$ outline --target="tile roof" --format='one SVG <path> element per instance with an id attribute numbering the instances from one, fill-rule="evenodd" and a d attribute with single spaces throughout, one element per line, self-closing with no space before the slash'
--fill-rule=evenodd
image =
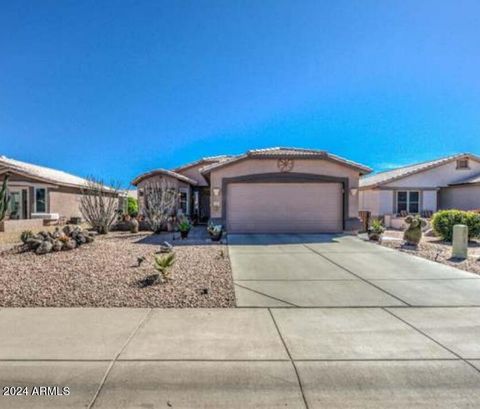
<path id="1" fill-rule="evenodd" d="M 88 181 L 85 179 L 62 171 L 45 167 L 24 162 L 8 158 L 4 156 L 0 156 L 0 171 L 4 170 L 18 173 L 27 177 L 41 180 L 45 182 L 64 186 L 75 187 L 84 187 Z"/>
<path id="2" fill-rule="evenodd" d="M 200 169 L 200 172 L 204 174 L 208 173 L 215 169 L 246 158 L 277 158 L 290 157 L 308 159 L 319 159 L 323 158 L 332 160 L 357 169 L 361 171 L 361 173 L 369 173 L 373 170 L 363 165 L 329 153 L 325 151 L 321 150 L 299 148 L 287 147 L 274 147 L 270 148 L 250 150 L 241 155 L 231 157 L 224 161 L 206 166 Z"/>
<path id="3" fill-rule="evenodd" d="M 197 181 L 175 172 L 165 169 L 157 169 L 147 172 L 136 177 L 131 183 L 131 184 L 135 186 L 143 180 L 154 176 L 161 175 L 172 177 L 190 184 L 193 185 L 197 185 Z"/>
<path id="4" fill-rule="evenodd" d="M 388 171 L 381 172 L 371 175 L 362 177 L 359 184 L 360 188 L 372 188 L 409 176 L 434 168 L 458 159 L 465 158 L 475 159 L 480 162 L 480 158 L 469 153 L 459 153 L 461 154 L 452 155 L 429 161 L 409 165 L 401 167 Z"/>
<path id="5" fill-rule="evenodd" d="M 229 155 L 219 155 L 217 156 L 204 157 L 198 160 L 187 163 L 173 169 L 174 172 L 177 172 L 203 163 L 217 163 L 225 161 L 231 158 L 233 156 Z"/>

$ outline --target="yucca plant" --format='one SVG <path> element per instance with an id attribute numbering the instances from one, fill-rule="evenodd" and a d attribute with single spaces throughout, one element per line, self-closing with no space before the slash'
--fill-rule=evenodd
<path id="1" fill-rule="evenodd" d="M 3 182 L 2 187 L 0 190 L 0 222 L 4 220 L 5 219 L 9 204 L 10 200 L 10 196 L 7 190 L 9 176 L 7 174 L 4 178 Z"/>
<path id="2" fill-rule="evenodd" d="M 161 274 L 163 280 L 166 280 L 170 278 L 170 268 L 174 265 L 175 261 L 175 253 L 172 252 L 163 256 L 156 256 L 155 259 L 154 266 L 157 271 Z"/>

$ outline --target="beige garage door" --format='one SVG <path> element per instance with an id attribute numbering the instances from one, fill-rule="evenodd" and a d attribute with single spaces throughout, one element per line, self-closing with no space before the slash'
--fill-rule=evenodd
<path id="1" fill-rule="evenodd" d="M 340 232 L 342 228 L 342 185 L 337 183 L 233 183 L 228 185 L 226 208 L 227 228 L 230 233 L 298 233 Z"/>

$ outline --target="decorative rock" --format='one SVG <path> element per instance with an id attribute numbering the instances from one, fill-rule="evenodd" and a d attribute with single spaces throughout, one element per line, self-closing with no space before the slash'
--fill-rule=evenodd
<path id="1" fill-rule="evenodd" d="M 43 241 L 40 245 L 35 251 L 35 253 L 39 255 L 46 254 L 52 251 L 53 245 L 51 242 L 47 241 Z"/>
<path id="2" fill-rule="evenodd" d="M 70 239 L 69 240 L 65 242 L 62 249 L 65 250 L 72 250 L 76 248 L 77 246 L 77 242 L 75 241 L 76 240 Z"/>
<path id="3" fill-rule="evenodd" d="M 27 239 L 26 243 L 25 243 L 28 247 L 28 248 L 32 250 L 36 250 L 42 243 L 42 240 L 34 237 L 34 238 Z"/>
<path id="4" fill-rule="evenodd" d="M 63 247 L 63 242 L 60 240 L 56 239 L 53 243 L 52 251 L 57 252 L 57 251 L 61 251 Z"/>
<path id="5" fill-rule="evenodd" d="M 453 229 L 452 258 L 461 259 L 466 259 L 468 256 L 468 228 L 466 225 L 462 225 L 454 225 Z"/>

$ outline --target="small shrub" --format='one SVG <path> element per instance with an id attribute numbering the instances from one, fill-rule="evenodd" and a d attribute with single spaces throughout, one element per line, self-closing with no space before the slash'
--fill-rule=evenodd
<path id="1" fill-rule="evenodd" d="M 467 226 L 469 239 L 480 237 L 480 214 L 471 211 L 451 210 L 441 210 L 434 214 L 432 221 L 432 227 L 436 234 L 446 241 L 452 241 L 453 235 L 453 226 L 457 224 L 463 224 Z"/>
<path id="2" fill-rule="evenodd" d="M 175 253 L 170 253 L 164 256 L 156 256 L 155 259 L 154 266 L 157 271 L 161 274 L 163 280 L 169 279 L 170 277 L 170 273 L 169 269 L 174 265 L 175 261 Z"/>
<path id="3" fill-rule="evenodd" d="M 414 216 L 406 216 L 405 221 L 408 225 L 407 229 L 404 232 L 403 238 L 407 245 L 417 246 L 420 242 L 422 237 L 422 228 L 427 227 L 427 222 L 419 216 L 418 215 Z"/>
<path id="4" fill-rule="evenodd" d="M 128 197 L 127 200 L 127 214 L 132 217 L 136 217 L 138 214 L 138 200 L 132 197 Z"/>
<path id="5" fill-rule="evenodd" d="M 378 241 L 383 233 L 384 233 L 385 229 L 381 220 L 376 218 L 372 218 L 370 226 L 368 232 L 368 236 L 370 240 Z"/>
<path id="6" fill-rule="evenodd" d="M 20 236 L 20 240 L 25 244 L 29 239 L 33 238 L 34 235 L 32 231 L 30 230 L 26 230 L 22 232 Z"/>

